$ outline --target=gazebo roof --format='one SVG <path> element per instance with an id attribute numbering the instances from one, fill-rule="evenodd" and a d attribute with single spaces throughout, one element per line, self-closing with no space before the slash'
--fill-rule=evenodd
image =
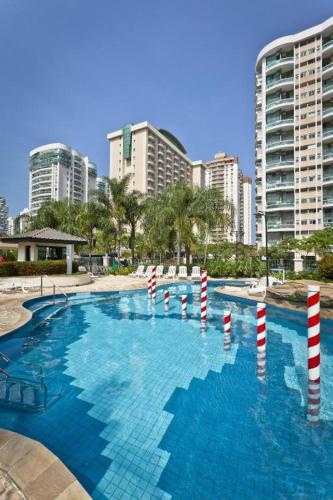
<path id="1" fill-rule="evenodd" d="M 0 240 L 5 243 L 15 243 L 28 242 L 50 244 L 54 243 L 55 244 L 87 244 L 86 240 L 83 239 L 77 236 L 73 235 L 60 231 L 50 228 L 43 228 L 13 235 L 13 236 L 0 237 Z"/>

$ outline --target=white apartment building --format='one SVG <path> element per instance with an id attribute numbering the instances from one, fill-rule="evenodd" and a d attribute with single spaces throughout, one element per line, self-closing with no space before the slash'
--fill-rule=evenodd
<path id="1" fill-rule="evenodd" d="M 72 202 L 87 202 L 89 197 L 89 192 L 96 188 L 96 165 L 89 161 L 88 157 L 84 156 L 74 149 L 61 143 L 48 144 L 34 149 L 30 152 L 29 202 L 29 210 L 34 217 L 44 201 L 52 199 L 57 201 L 68 199 Z"/>
<path id="2" fill-rule="evenodd" d="M 253 240 L 252 239 L 252 222 L 253 218 L 252 205 L 252 179 L 247 176 L 243 176 L 242 183 L 242 221 L 243 221 L 241 229 L 243 233 L 243 243 L 247 245 L 251 245 Z"/>
<path id="3" fill-rule="evenodd" d="M 308 236 L 319 230 L 333 225 L 333 16 L 321 24 L 296 34 L 280 38 L 267 45 L 259 54 L 256 65 L 256 210 L 260 215 L 257 219 L 257 242 L 259 246 L 265 244 L 264 216 L 267 217 L 268 245 L 287 238 L 300 238 Z"/>
<path id="4" fill-rule="evenodd" d="M 192 183 L 193 187 L 204 188 L 206 185 L 206 166 L 204 162 L 200 160 L 201 161 L 193 161 L 192 164 Z"/>
<path id="5" fill-rule="evenodd" d="M 7 235 L 11 236 L 15 234 L 15 218 L 11 217 L 8 217 L 7 220 Z"/>
<path id="6" fill-rule="evenodd" d="M 110 146 L 110 177 L 120 179 L 131 173 L 130 190 L 137 190 L 150 196 L 154 196 L 159 192 L 178 181 L 192 184 L 192 162 L 186 155 L 186 151 L 178 139 L 171 133 L 163 129 L 157 129 L 146 121 L 141 123 L 124 125 L 123 129 L 107 134 Z"/>
<path id="7" fill-rule="evenodd" d="M 7 228 L 7 221 L 9 209 L 5 198 L 1 196 L 0 197 L 0 234 L 6 234 Z"/>
<path id="8" fill-rule="evenodd" d="M 210 187 L 214 187 L 218 189 L 223 193 L 224 199 L 232 202 L 234 206 L 234 226 L 233 230 L 223 234 L 217 227 L 213 237 L 213 241 L 217 241 L 223 237 L 229 241 L 234 242 L 238 241 L 247 244 L 252 244 L 251 224 L 252 216 L 252 180 L 248 177 L 244 177 L 239 165 L 239 160 L 237 156 L 227 156 L 225 152 L 215 154 L 214 159 L 209 161 L 205 162 L 206 170 L 206 185 Z"/>

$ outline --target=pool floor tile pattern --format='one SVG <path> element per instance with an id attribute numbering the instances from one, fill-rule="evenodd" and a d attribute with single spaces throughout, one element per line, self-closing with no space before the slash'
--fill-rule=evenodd
<path id="1" fill-rule="evenodd" d="M 124 317 L 135 311 L 140 319 L 133 319 L 133 329 L 122 329 L 123 319 L 112 318 L 114 312 L 109 305 L 94 305 L 86 309 L 85 321 L 90 325 L 85 335 L 69 346 L 66 374 L 74 378 L 73 384 L 83 389 L 78 397 L 94 406 L 88 411 L 91 416 L 100 420 L 107 425 L 100 436 L 109 443 L 102 453 L 113 461 L 94 493 L 103 493 L 107 498 L 124 499 L 126 493 L 131 498 L 171 498 L 156 486 L 169 458 L 169 453 L 157 448 L 172 419 L 172 415 L 163 410 L 176 387 L 187 388 L 193 378 L 205 378 L 209 370 L 220 371 L 224 363 L 234 363 L 238 345 L 233 345 L 231 351 L 224 353 L 221 331 L 210 331 L 209 336 L 202 332 L 198 321 L 190 319 L 182 323 L 183 332 L 176 332 L 179 321 L 175 305 L 170 307 L 168 320 L 160 323 L 150 316 L 152 311 L 149 303 L 145 305 L 142 301 L 123 297 L 116 306 Z M 95 307 L 101 308 L 106 317 L 102 328 L 94 322 Z M 86 344 L 93 345 L 89 338 L 98 336 L 98 342 L 94 344 L 94 351 L 86 352 Z M 104 343 L 116 354 L 111 358 L 109 349 L 101 349 Z M 162 305 L 156 305 L 156 313 L 163 314 Z M 155 356 L 154 349 L 163 352 L 163 357 Z M 105 382 L 96 387 L 96 379 Z M 199 312 L 198 303 L 192 314 Z M 193 336 L 193 326 L 196 332 Z"/>

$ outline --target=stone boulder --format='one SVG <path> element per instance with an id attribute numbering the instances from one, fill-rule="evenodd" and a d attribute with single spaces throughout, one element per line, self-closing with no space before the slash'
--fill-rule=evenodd
<path id="1" fill-rule="evenodd" d="M 319 285 L 321 293 L 321 308 L 331 308 L 333 315 L 333 283 L 324 283 L 316 281 L 306 280 L 296 280 L 294 281 L 288 281 L 281 285 L 268 288 L 266 295 L 267 302 L 274 301 L 281 301 L 293 303 L 304 306 L 305 308 L 307 301 L 307 287 L 310 285 Z"/>

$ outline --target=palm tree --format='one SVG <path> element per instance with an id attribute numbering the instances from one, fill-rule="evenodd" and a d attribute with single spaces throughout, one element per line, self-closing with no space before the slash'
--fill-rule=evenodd
<path id="1" fill-rule="evenodd" d="M 92 252 L 94 248 L 95 244 L 96 229 L 102 227 L 106 214 L 105 208 L 100 204 L 94 201 L 90 201 L 82 205 L 81 209 L 76 218 L 77 232 L 78 230 L 79 234 L 87 240 L 89 249 L 89 266 L 90 272 L 92 269 Z"/>
<path id="2" fill-rule="evenodd" d="M 130 233 L 129 238 L 129 245 L 131 252 L 132 263 L 134 262 L 135 254 L 135 245 L 137 228 L 140 221 L 143 215 L 145 207 L 143 202 L 144 198 L 143 194 L 138 191 L 133 191 L 126 196 L 124 200 L 125 214 L 125 218 L 126 222 L 129 226 Z"/>
<path id="3" fill-rule="evenodd" d="M 114 221 L 116 230 L 116 246 L 118 265 L 120 260 L 121 242 L 121 238 L 123 227 L 126 222 L 125 211 L 125 206 L 128 188 L 131 176 L 129 174 L 118 180 L 115 178 L 111 178 L 104 177 L 107 185 L 106 192 L 98 192 L 98 197 L 106 209 L 107 210 L 110 221 Z"/>
<path id="4" fill-rule="evenodd" d="M 203 236 L 204 244 L 204 263 L 206 263 L 208 251 L 209 240 L 212 235 L 214 229 L 218 227 L 223 233 L 233 227 L 234 219 L 234 206 L 231 201 L 224 199 L 223 194 L 219 189 L 213 188 L 199 188 L 194 191 L 193 204 L 191 209 L 193 217 L 197 225 Z"/>

